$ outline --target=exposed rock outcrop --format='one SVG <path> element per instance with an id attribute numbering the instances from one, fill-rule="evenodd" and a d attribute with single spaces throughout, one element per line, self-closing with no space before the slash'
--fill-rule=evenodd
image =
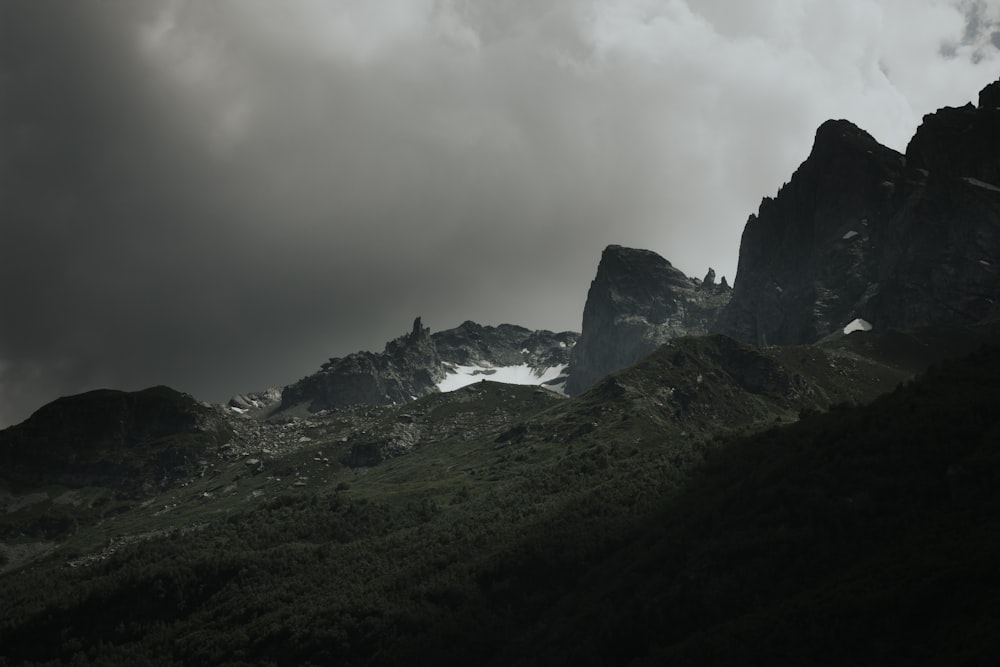
<path id="1" fill-rule="evenodd" d="M 859 317 L 877 328 L 911 329 L 924 326 L 965 325 L 1000 316 L 1000 154 L 995 147 L 1000 146 L 1000 81 L 981 92 L 979 107 L 945 108 L 924 117 L 904 156 L 877 143 L 871 136 L 846 121 L 828 121 L 819 128 L 811 153 L 774 199 L 764 198 L 757 215 L 751 215 L 744 230 L 733 297 L 716 329 L 741 340 L 759 345 L 811 343 L 842 331 L 844 326 Z"/>
<path id="2" fill-rule="evenodd" d="M 386 344 L 384 352 L 376 353 L 365 351 L 351 354 L 346 357 L 332 359 L 321 367 L 320 371 L 285 388 L 282 393 L 282 409 L 305 404 L 311 412 L 357 404 L 369 404 L 376 405 L 402 403 L 429 392 L 444 375 L 443 366 L 427 327 L 423 327 L 419 316 L 414 322 L 411 332 Z"/>
<path id="3" fill-rule="evenodd" d="M 725 283 L 715 284 L 714 271 L 710 270 L 704 281 L 688 277 L 655 252 L 611 245 L 604 250 L 595 278 L 592 282 L 584 309 L 581 335 L 573 352 L 566 390 L 570 395 L 579 393 L 607 374 L 631 364 L 672 338 L 707 333 L 730 297 L 731 291 Z"/>
<path id="4" fill-rule="evenodd" d="M 439 390 L 437 386 L 455 366 L 481 365 L 488 367 L 527 365 L 533 368 L 545 368 L 569 364 L 569 356 L 578 335 L 572 332 L 533 331 L 516 325 L 484 326 L 468 321 L 458 327 L 433 334 L 417 318 L 410 333 L 388 343 L 383 353 L 361 352 L 330 360 L 319 371 L 283 389 L 280 409 L 285 410 L 301 405 L 311 412 L 360 404 L 379 405 L 400 404 Z"/>
<path id="5" fill-rule="evenodd" d="M 1000 94 L 999 82 L 982 91 L 980 107 L 945 108 L 926 116 L 906 150 L 906 168 L 895 199 L 896 209 L 886 231 L 878 276 L 878 290 L 864 316 L 877 328 L 892 327 L 907 329 L 921 326 L 966 325 L 1000 316 L 1000 123 L 1000 109 L 995 105 Z"/>

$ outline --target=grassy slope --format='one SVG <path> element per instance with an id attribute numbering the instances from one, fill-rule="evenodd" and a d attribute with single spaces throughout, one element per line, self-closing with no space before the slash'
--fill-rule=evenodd
<path id="1" fill-rule="evenodd" d="M 582 585 L 567 594 L 509 650 L 510 662 L 541 664 L 567 655 L 654 664 L 977 664 L 1000 657 L 996 629 L 1000 616 L 1000 488 L 1000 352 L 995 348 L 959 364 L 949 364 L 865 408 L 842 409 L 746 439 L 717 451 L 681 493 L 645 524 L 640 536 L 585 572 Z"/>
<path id="2" fill-rule="evenodd" d="M 940 608 L 978 651 L 985 645 L 980 608 L 990 601 L 990 543 L 982 529 L 997 515 L 981 488 L 994 464 L 988 442 L 996 442 L 996 359 L 984 357 L 953 377 L 946 374 L 894 394 L 863 410 L 840 409 L 730 446 L 716 425 L 725 419 L 730 435 L 792 420 L 799 411 L 835 402 L 865 400 L 878 390 L 859 378 L 905 374 L 895 366 L 859 360 L 845 343 L 861 344 L 853 335 L 825 354 L 801 347 L 774 351 L 784 376 L 753 355 L 736 364 L 726 342 L 711 338 L 678 342 L 571 401 L 554 401 L 534 390 L 483 383 L 454 396 L 431 396 L 404 409 L 434 434 L 432 442 L 362 473 L 333 467 L 301 488 L 277 484 L 232 464 L 240 492 L 203 498 L 204 480 L 118 516 L 117 535 L 175 529 L 170 538 L 120 546 L 115 557 L 84 568 L 60 568 L 65 558 L 42 562 L 0 580 L 8 603 L 0 621 L 0 654 L 12 663 L 89 657 L 113 664 L 145 659 L 178 663 L 348 661 L 360 663 L 465 662 L 498 655 L 495 663 L 648 659 L 740 661 L 739 656 L 863 657 L 879 635 L 896 651 L 904 637 L 898 627 L 862 633 L 917 576 L 942 563 L 946 543 L 965 558 L 946 570 L 939 585 L 977 596 L 962 612 Z M 107 537 L 107 523 L 78 530 L 77 549 L 86 550 Z M 318 466 L 311 446 L 283 461 L 288 470 Z M 474 427 L 508 408 L 521 420 L 493 430 Z M 942 491 L 954 462 L 953 485 L 970 478 L 971 497 Z M 954 456 L 934 448 L 968 440 L 980 449 Z M 958 575 L 967 568 L 982 578 L 986 599 Z M 890 443 L 921 441 L 920 460 Z M 842 647 L 839 633 L 862 639 L 853 650 Z M 886 563 L 898 563 L 888 584 L 881 584 Z M 335 455 L 333 443 L 317 442 L 314 447 Z M 906 553 L 926 553 L 920 562 L 899 558 Z M 945 504 L 912 504 L 928 495 Z M 36 641 L 41 636 L 61 636 L 59 643 Z M 927 597 L 918 586 L 914 609 Z M 930 554 L 911 547 L 931 543 Z"/>

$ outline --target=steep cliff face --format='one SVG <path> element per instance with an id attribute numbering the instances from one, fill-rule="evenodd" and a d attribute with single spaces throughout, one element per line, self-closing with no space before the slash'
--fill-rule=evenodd
<path id="1" fill-rule="evenodd" d="M 430 335 L 430 329 L 422 326 L 421 319 L 417 318 L 410 333 L 387 343 L 383 353 L 357 352 L 342 358 L 332 359 L 321 367 L 320 371 L 285 388 L 282 393 L 281 408 L 305 405 L 311 411 L 364 403 L 374 405 L 402 403 L 429 392 L 444 375 L 441 361 Z"/>
<path id="2" fill-rule="evenodd" d="M 724 280 L 716 285 L 711 269 L 704 281 L 689 278 L 672 266 L 670 262 L 654 252 L 611 245 L 603 252 L 596 276 L 592 282 L 584 309 L 581 335 L 573 351 L 566 391 L 571 395 L 581 392 L 607 374 L 631 364 L 674 337 L 707 333 L 723 307 L 729 300 L 731 290 Z"/>
<path id="3" fill-rule="evenodd" d="M 742 341 L 763 345 L 814 342 L 849 321 L 855 310 L 870 297 L 869 287 L 876 282 L 882 237 L 892 212 L 895 184 L 903 170 L 903 156 L 877 143 L 871 136 L 845 120 L 825 122 L 818 130 L 810 155 L 774 199 L 764 198 L 757 215 L 750 215 L 742 237 L 738 269 L 732 299 L 720 320 L 719 329 Z"/>
<path id="4" fill-rule="evenodd" d="M 925 117 L 904 156 L 878 144 L 871 136 L 846 121 L 829 121 L 819 128 L 811 153 L 774 199 L 766 198 L 745 226 L 733 296 L 716 329 L 743 341 L 761 345 L 811 343 L 838 332 L 858 317 L 877 327 L 910 329 L 922 326 L 963 325 L 997 317 L 1000 298 L 1000 139 L 1000 81 L 982 91 L 979 107 L 946 108 Z"/>
<path id="5" fill-rule="evenodd" d="M 1000 81 L 981 92 L 979 108 L 970 104 L 959 108 L 945 108 L 925 117 L 906 151 L 906 168 L 898 188 L 895 214 L 889 222 L 878 275 L 879 289 L 868 314 L 874 326 L 910 329 L 918 326 L 968 324 L 1000 316 L 1000 107 Z"/>

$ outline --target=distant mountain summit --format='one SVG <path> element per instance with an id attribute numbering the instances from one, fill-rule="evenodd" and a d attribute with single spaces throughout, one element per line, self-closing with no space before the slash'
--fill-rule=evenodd
<path id="1" fill-rule="evenodd" d="M 387 343 L 382 353 L 364 351 L 353 353 L 343 358 L 333 358 L 323 364 L 319 371 L 285 388 L 282 392 L 281 409 L 304 405 L 310 412 L 356 404 L 383 404 L 402 403 L 431 391 L 444 375 L 443 364 L 431 339 L 429 328 L 423 327 L 420 318 L 416 318 L 410 332 Z"/>
<path id="2" fill-rule="evenodd" d="M 704 280 L 687 277 L 656 252 L 611 245 L 604 250 L 584 308 L 581 336 L 573 352 L 566 390 L 571 395 L 578 394 L 609 373 L 629 365 L 651 352 L 671 338 L 687 335 L 706 334 L 731 296 L 731 290 L 725 280 L 715 283 L 715 272 L 710 268 Z"/>
<path id="3" fill-rule="evenodd" d="M 719 332 L 758 346 L 806 344 L 857 330 L 967 325 L 996 319 L 1000 311 L 1000 80 L 981 91 L 978 105 L 944 109 L 926 116 L 903 155 L 878 143 L 871 135 L 846 120 L 830 120 L 818 127 L 810 154 L 774 198 L 764 197 L 757 214 L 750 216 L 742 237 L 737 277 L 732 290 L 710 270 L 703 281 L 688 278 L 655 252 L 612 246 L 605 250 L 586 301 L 580 339 L 573 354 L 566 391 L 575 395 L 609 373 L 633 363 L 673 337 Z"/>
<path id="4" fill-rule="evenodd" d="M 903 155 L 883 146 L 866 133 L 845 120 L 829 121 L 818 128 L 812 151 L 775 198 L 763 198 L 758 214 L 750 216 L 743 234 L 733 296 L 716 328 L 737 339 L 763 346 L 810 343 L 841 332 L 855 322 L 878 328 L 966 325 L 994 318 L 1000 313 L 1000 106 L 1000 81 L 981 91 L 979 107 L 945 108 L 926 116 Z"/>
<path id="5" fill-rule="evenodd" d="M 812 343 L 856 318 L 858 305 L 872 295 L 868 291 L 877 273 L 884 232 L 893 212 L 895 186 L 903 171 L 904 156 L 879 144 L 875 139 L 846 120 L 829 120 L 818 128 L 811 153 L 773 199 L 765 196 L 756 215 L 750 216 L 743 233 L 733 297 L 720 323 L 721 330 L 735 338 L 758 345 Z"/>
<path id="6" fill-rule="evenodd" d="M 543 385 L 560 392 L 565 381 L 563 374 L 578 335 L 573 332 L 555 333 L 543 330 L 534 331 L 515 325 L 484 326 L 468 321 L 455 328 L 431 334 L 418 316 L 409 333 L 387 343 L 383 352 L 357 352 L 342 358 L 332 358 L 315 373 L 287 387 L 282 391 L 279 411 L 298 409 L 313 412 L 359 404 L 380 405 L 401 404 L 431 393 L 450 390 L 484 379 L 510 383 Z"/>

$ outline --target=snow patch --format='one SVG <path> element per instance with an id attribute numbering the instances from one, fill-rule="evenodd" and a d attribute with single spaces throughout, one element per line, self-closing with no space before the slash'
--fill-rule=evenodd
<path id="1" fill-rule="evenodd" d="M 858 318 L 852 321 L 843 328 L 843 333 L 846 335 L 858 331 L 869 331 L 872 329 L 872 325 L 864 319 Z"/>
<path id="2" fill-rule="evenodd" d="M 858 236 L 858 232 L 854 231 L 855 230 L 850 230 L 843 235 L 842 239 L 845 240 L 849 240 L 857 236 Z"/>
<path id="3" fill-rule="evenodd" d="M 552 384 L 546 384 L 544 387 L 554 392 L 563 396 L 569 396 L 566 392 L 566 380 L 562 380 L 564 381 Z"/>
<path id="4" fill-rule="evenodd" d="M 1000 187 L 990 183 L 988 183 L 972 177 L 962 177 L 962 180 L 968 184 L 977 187 L 1000 193 Z"/>
<path id="5" fill-rule="evenodd" d="M 502 383 L 524 385 L 541 385 L 559 378 L 566 368 L 566 364 L 543 368 L 533 368 L 526 364 L 510 366 L 488 366 L 474 365 L 468 366 L 456 365 L 451 368 L 444 379 L 436 385 L 441 392 L 449 392 L 483 380 L 488 380 Z"/>

